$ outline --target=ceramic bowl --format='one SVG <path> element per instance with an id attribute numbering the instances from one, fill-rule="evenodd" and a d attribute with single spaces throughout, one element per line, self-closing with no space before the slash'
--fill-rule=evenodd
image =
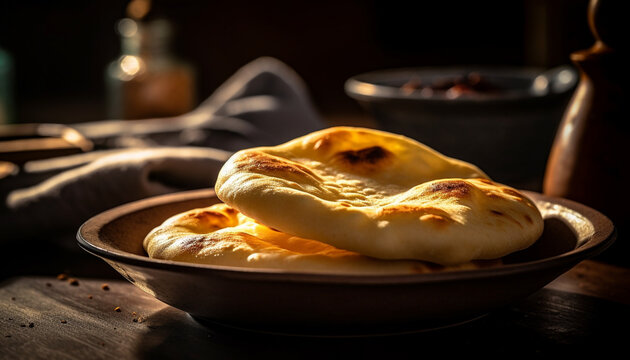
<path id="1" fill-rule="evenodd" d="M 354 76 L 345 82 L 345 92 L 359 102 L 374 118 L 379 128 L 411 137 L 449 156 L 468 161 L 480 167 L 494 180 L 522 189 L 541 191 L 546 162 L 558 126 L 578 79 L 577 73 L 572 67 L 564 66 L 544 71 L 538 68 L 518 67 L 432 67 L 393 69 L 365 73 Z M 476 87 L 467 79 L 473 75 L 482 81 Z M 473 91 L 451 91 L 463 87 Z M 457 81 L 459 86 L 450 86 Z"/>
<path id="2" fill-rule="evenodd" d="M 208 206 L 219 201 L 212 190 L 196 190 L 151 198 L 123 205 L 95 216 L 81 226 L 77 235 L 79 246 L 107 262 L 125 278 L 160 301 L 182 310 L 203 323 L 263 332 L 312 336 L 365 336 L 423 331 L 457 324 L 471 320 L 530 295 L 581 261 L 600 253 L 612 243 L 615 237 L 615 228 L 608 218 L 589 207 L 567 200 L 547 197 L 536 193 L 526 192 L 537 204 L 544 216 L 546 229 L 534 246 L 504 258 L 504 265 L 494 268 L 426 274 L 368 276 L 301 273 L 283 271 L 206 265 L 151 259 L 143 251 L 142 240 L 149 231 L 170 216 L 189 209 Z"/>

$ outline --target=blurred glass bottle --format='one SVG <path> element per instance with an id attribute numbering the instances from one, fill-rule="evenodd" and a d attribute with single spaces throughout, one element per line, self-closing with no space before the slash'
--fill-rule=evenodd
<path id="1" fill-rule="evenodd" d="M 196 102 L 195 79 L 194 70 L 191 65 L 177 58 L 171 53 L 170 46 L 172 35 L 172 26 L 167 20 L 161 19 L 146 22 L 136 19 L 126 18 L 119 21 L 117 25 L 117 30 L 121 38 L 121 54 L 119 58 L 109 64 L 106 70 L 106 82 L 108 102 L 108 117 L 118 119 L 139 119 L 175 116 L 192 110 Z"/>
<path id="2" fill-rule="evenodd" d="M 12 95 L 13 75 L 13 63 L 12 58 L 9 53 L 0 48 L 0 124 L 5 124 L 13 122 L 13 99 Z"/>

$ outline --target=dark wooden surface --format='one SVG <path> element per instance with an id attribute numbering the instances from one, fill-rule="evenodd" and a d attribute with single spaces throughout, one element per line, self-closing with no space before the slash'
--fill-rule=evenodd
<path id="1" fill-rule="evenodd" d="M 530 357 L 580 355 L 592 354 L 602 358 L 627 349 L 628 325 L 630 321 L 630 265 L 622 254 L 616 254 L 615 258 L 623 258 L 619 265 L 609 261 L 612 248 L 597 258 L 585 261 L 530 297 L 471 322 L 446 329 L 399 336 L 364 338 L 301 338 L 241 332 L 201 325 L 184 313 L 159 301 L 127 282 L 107 264 L 78 248 L 73 233 L 27 239 L 3 239 L 3 259 L 0 263 L 0 359 L 268 359 L 392 359 L 421 358 L 428 355 L 446 358 L 457 356 L 512 357 Z M 67 273 L 78 280 L 77 286 L 55 277 L 60 273 Z M 347 118 L 334 118 L 331 123 L 348 122 Z M 362 119 L 356 119 L 357 125 L 366 126 Z M 108 292 L 100 287 L 106 283 L 109 287 Z M 625 241 L 622 235 L 616 242 Z"/>
<path id="2" fill-rule="evenodd" d="M 303 338 L 249 333 L 203 326 L 183 312 L 158 301 L 126 281 L 113 278 L 77 278 L 78 284 L 51 276 L 19 276 L 6 279 L 0 286 L 0 359 L 60 358 L 75 359 L 100 358 L 124 359 L 163 358 L 338 358 L 415 357 L 423 354 L 472 355 L 516 354 L 520 355 L 610 353 L 624 348 L 628 332 L 626 327 L 630 319 L 630 269 L 591 260 L 587 260 L 528 298 L 469 323 L 441 330 L 398 336 L 367 338 Z M 110 290 L 103 290 L 102 284 L 107 284 Z"/>

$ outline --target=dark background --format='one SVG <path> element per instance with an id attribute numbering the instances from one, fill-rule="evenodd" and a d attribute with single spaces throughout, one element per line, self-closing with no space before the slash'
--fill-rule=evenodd
<path id="1" fill-rule="evenodd" d="M 395 1 L 323 0 L 315 2 L 287 1 L 223 1 L 164 0 L 153 2 L 152 16 L 165 16 L 176 25 L 175 52 L 197 68 L 198 101 L 203 100 L 241 66 L 260 56 L 273 56 L 285 62 L 303 77 L 320 112 L 328 117 L 359 113 L 361 109 L 344 93 L 343 86 L 348 77 L 366 71 L 396 67 L 475 64 L 522 65 L 548 67 L 569 62 L 570 52 L 591 46 L 593 40 L 587 25 L 587 0 L 443 1 Z M 128 1 L 117 0 L 99 1 L 69 0 L 46 1 L 26 0 L 22 1 L 3 1 L 0 10 L 0 47 L 12 54 L 15 65 L 13 89 L 16 120 L 20 122 L 79 122 L 106 118 L 104 78 L 105 65 L 119 56 L 120 46 L 113 24 L 124 16 Z"/>

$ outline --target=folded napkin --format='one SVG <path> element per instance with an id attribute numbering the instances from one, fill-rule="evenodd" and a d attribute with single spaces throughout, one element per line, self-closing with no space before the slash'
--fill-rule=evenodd
<path id="1" fill-rule="evenodd" d="M 236 150 L 247 147 L 280 143 L 322 127 L 322 123 L 312 104 L 304 84 L 299 76 L 285 64 L 273 58 L 265 57 L 253 61 L 240 69 L 194 110 L 178 117 L 136 121 L 122 120 L 103 121 L 73 125 L 73 127 L 101 147 L 110 148 L 133 146 L 187 146 L 207 146 L 229 150 Z"/>
<path id="2" fill-rule="evenodd" d="M 124 203 L 152 196 L 186 190 L 212 187 L 219 169 L 233 151 L 252 146 L 275 145 L 322 128 L 323 124 L 311 103 L 305 86 L 299 76 L 286 65 L 274 58 L 260 58 L 241 68 L 196 109 L 184 115 L 172 118 L 128 121 L 124 120 L 112 120 L 71 125 L 95 143 L 99 150 L 89 153 L 27 163 L 18 174 L 0 180 L 0 197 L 4 200 L 0 210 L 0 239 L 31 237 L 42 234 L 74 233 L 80 224 L 95 214 Z"/>

